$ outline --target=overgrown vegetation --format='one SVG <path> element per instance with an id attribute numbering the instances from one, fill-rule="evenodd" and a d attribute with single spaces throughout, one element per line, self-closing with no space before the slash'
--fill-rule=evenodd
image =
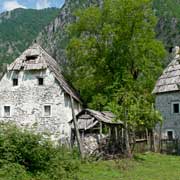
<path id="1" fill-rule="evenodd" d="M 75 151 L 70 151 L 62 147 L 53 147 L 50 141 L 39 135 L 35 135 L 29 132 L 20 130 L 14 126 L 0 125 L 0 180 L 73 180 L 115 180 L 119 179 L 128 180 L 165 180 L 163 179 L 172 180 L 178 180 L 180 174 L 179 170 L 180 166 L 180 158 L 176 156 L 171 156 L 148 153 L 140 155 L 136 155 L 132 160 L 128 159 L 105 161 L 91 162 L 93 161 L 80 161 L 78 153 Z"/>
<path id="2" fill-rule="evenodd" d="M 77 152 L 68 150 L 62 147 L 53 147 L 52 143 L 47 139 L 44 138 L 40 135 L 35 135 L 30 132 L 20 130 L 14 126 L 5 125 L 1 125 L 0 128 L 0 179 L 13 180 L 50 180 L 48 179 L 57 180 L 61 179 L 64 180 L 74 180 L 78 178 L 77 173 L 79 170 L 80 160 Z"/>

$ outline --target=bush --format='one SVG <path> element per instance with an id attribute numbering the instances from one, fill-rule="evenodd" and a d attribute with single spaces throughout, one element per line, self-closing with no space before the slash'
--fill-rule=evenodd
<path id="1" fill-rule="evenodd" d="M 13 126 L 7 126 L 1 125 L 0 134 L 0 159 L 5 160 L 12 163 L 18 163 L 21 165 L 25 166 L 25 167 L 28 171 L 33 172 L 37 170 L 39 171 L 44 170 L 48 164 L 50 160 L 54 155 L 55 151 L 50 142 L 44 139 L 39 135 L 35 135 L 29 132 L 25 131 L 23 132 L 17 128 Z"/>
<path id="2" fill-rule="evenodd" d="M 8 163 L 6 164 L 5 164 L 1 167 L 0 172 L 0 180 L 29 180 L 31 179 L 30 174 L 27 173 L 24 167 L 16 163 Z"/>
<path id="3" fill-rule="evenodd" d="M 32 134 L 32 133 L 27 131 L 23 131 L 14 126 L 5 125 L 1 125 L 0 128 L 0 178 L 3 177 L 3 179 L 19 180 L 23 179 L 24 180 L 28 179 L 32 176 L 34 180 L 50 180 L 48 179 L 57 180 L 73 180 L 78 179 L 77 174 L 79 170 L 80 161 L 79 160 L 79 155 L 74 151 L 71 152 L 65 148 L 61 147 L 53 147 L 52 143 L 48 140 L 39 135 Z"/>

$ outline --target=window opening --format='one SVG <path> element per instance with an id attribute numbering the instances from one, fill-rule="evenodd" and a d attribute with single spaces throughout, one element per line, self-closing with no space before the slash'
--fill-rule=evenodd
<path id="1" fill-rule="evenodd" d="M 9 117 L 10 115 L 10 106 L 4 106 L 4 115 L 5 117 Z"/>
<path id="2" fill-rule="evenodd" d="M 13 80 L 13 86 L 18 86 L 18 80 L 19 79 L 15 78 Z"/>
<path id="3" fill-rule="evenodd" d="M 51 106 L 47 105 L 45 106 L 44 107 L 44 116 L 51 116 Z"/>
<path id="4" fill-rule="evenodd" d="M 38 78 L 38 85 L 42 85 L 40 86 L 44 85 L 44 79 L 42 78 Z"/>

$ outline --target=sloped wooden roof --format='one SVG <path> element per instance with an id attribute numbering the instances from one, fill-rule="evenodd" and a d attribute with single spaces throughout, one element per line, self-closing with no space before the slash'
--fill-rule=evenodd
<path id="1" fill-rule="evenodd" d="M 178 50 L 175 55 L 172 61 L 171 62 L 163 72 L 156 83 L 155 87 L 152 93 L 155 94 L 163 93 L 168 92 L 179 91 L 180 89 L 180 55 Z"/>
<path id="2" fill-rule="evenodd" d="M 26 71 L 27 70 L 41 70 L 49 68 L 53 73 L 54 73 L 55 77 L 64 91 L 75 99 L 79 102 L 82 103 L 78 94 L 67 82 L 63 76 L 59 67 L 59 66 L 55 60 L 43 49 L 37 44 L 34 44 L 26 50 L 11 64 L 7 67 L 8 72 L 9 71 L 14 71 L 12 70 L 19 71 L 22 69 Z"/>
<path id="3" fill-rule="evenodd" d="M 115 115 L 113 113 L 109 112 L 103 112 L 97 111 L 90 109 L 86 109 L 82 110 L 79 114 L 77 114 L 78 128 L 82 130 L 87 130 L 93 128 L 96 124 L 100 122 L 111 125 L 123 125 L 123 122 L 119 120 L 118 121 L 114 121 L 115 117 Z M 73 120 L 71 120 L 70 123 L 72 124 L 72 128 L 74 128 L 73 124 Z"/>

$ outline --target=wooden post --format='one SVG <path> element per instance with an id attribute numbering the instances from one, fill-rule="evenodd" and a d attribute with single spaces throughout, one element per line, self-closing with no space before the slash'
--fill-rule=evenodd
<path id="1" fill-rule="evenodd" d="M 150 151 L 150 140 L 148 130 L 146 127 L 146 137 L 147 141 L 148 151 Z"/>
<path id="2" fill-rule="evenodd" d="M 102 138 L 102 122 L 99 122 L 100 126 L 100 138 Z"/>
<path id="3" fill-rule="evenodd" d="M 127 124 L 128 119 L 127 114 L 127 110 L 125 110 L 125 124 L 124 122 L 125 126 L 124 132 L 125 134 L 125 142 L 126 150 L 126 154 L 128 158 L 132 158 L 132 154 L 129 140 L 129 136 L 128 123 Z"/>
<path id="4" fill-rule="evenodd" d="M 125 141 L 126 149 L 126 153 L 128 158 L 132 158 L 131 147 L 130 149 L 129 135 L 127 121 L 125 124 Z"/>
<path id="5" fill-rule="evenodd" d="M 115 128 L 115 135 L 116 143 L 118 140 L 118 130 L 116 126 Z"/>
<path id="6" fill-rule="evenodd" d="M 157 151 L 161 152 L 162 146 L 161 148 L 162 135 L 162 123 L 160 124 L 159 135 L 159 150 Z"/>
<path id="7" fill-rule="evenodd" d="M 75 132 L 76 137 L 79 150 L 81 157 L 84 158 L 84 154 L 82 145 L 79 131 L 77 123 L 77 121 L 74 108 L 74 102 L 72 96 L 70 96 L 71 105 L 72 111 L 73 122 L 74 126 Z"/>
<path id="8" fill-rule="evenodd" d="M 155 134 L 155 130 L 154 129 L 152 130 L 153 136 L 153 151 L 156 152 L 157 152 L 156 141 Z"/>

